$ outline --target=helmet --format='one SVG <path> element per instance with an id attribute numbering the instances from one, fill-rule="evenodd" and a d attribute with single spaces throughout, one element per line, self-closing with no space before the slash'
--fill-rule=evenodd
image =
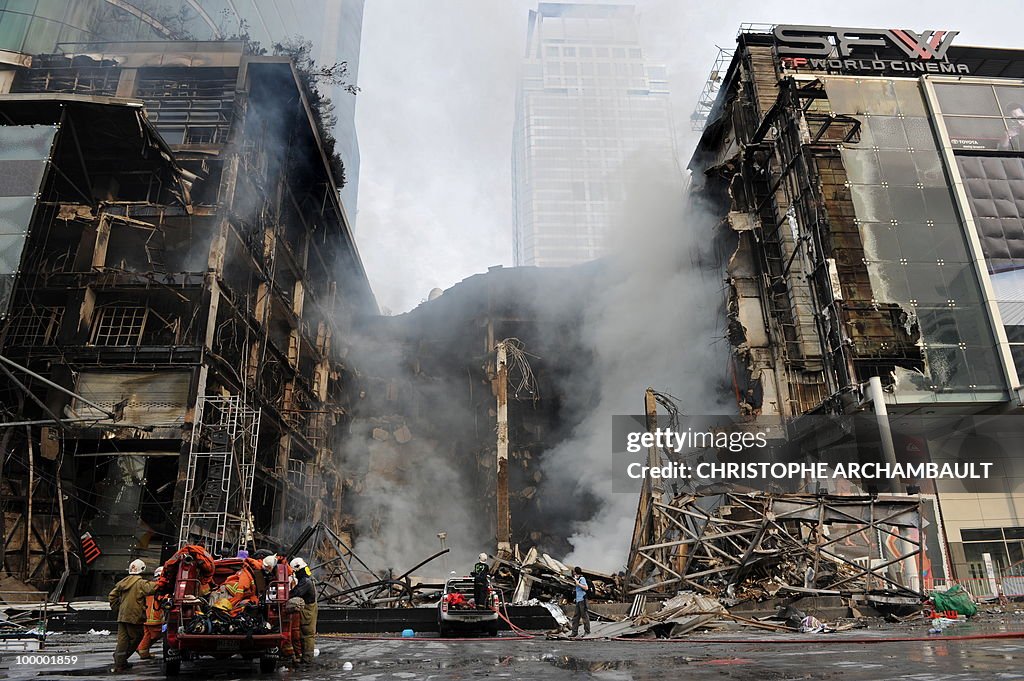
<path id="1" fill-rule="evenodd" d="M 290 567 L 295 571 L 299 571 L 307 567 L 307 563 L 300 557 L 295 557 L 290 563 Z"/>
<path id="2" fill-rule="evenodd" d="M 270 555 L 263 558 L 262 562 L 262 566 L 264 571 L 269 571 L 273 570 L 276 566 L 278 561 L 276 556 Z"/>
<path id="3" fill-rule="evenodd" d="M 137 575 L 142 573 L 145 571 L 146 567 L 145 563 L 140 559 L 135 559 L 129 564 L 128 571 L 129 575 Z"/>
<path id="4" fill-rule="evenodd" d="M 486 553 L 480 553 L 478 559 L 480 562 L 484 562 L 488 560 L 488 557 Z"/>
<path id="5" fill-rule="evenodd" d="M 153 576 L 156 577 L 160 577 L 164 570 L 163 566 L 158 566 L 154 571 Z"/>

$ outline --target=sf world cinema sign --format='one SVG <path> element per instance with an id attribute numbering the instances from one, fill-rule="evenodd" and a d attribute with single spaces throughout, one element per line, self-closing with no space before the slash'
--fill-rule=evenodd
<path id="1" fill-rule="evenodd" d="M 920 33 L 905 29 L 875 29 L 798 25 L 777 25 L 773 32 L 779 57 L 786 68 L 861 72 L 866 71 L 915 74 L 920 73 L 940 73 L 969 74 L 968 65 L 949 62 L 946 58 L 947 51 L 958 31 L 925 30 Z M 875 57 L 852 56 L 855 50 L 859 56 L 870 50 L 874 50 Z M 897 51 L 906 57 L 902 59 L 891 58 Z"/>

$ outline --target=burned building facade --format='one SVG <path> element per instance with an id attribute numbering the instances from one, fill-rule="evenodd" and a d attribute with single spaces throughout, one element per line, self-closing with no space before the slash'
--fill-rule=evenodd
<path id="1" fill-rule="evenodd" d="M 4 358 L 3 382 L 3 572 L 50 594 L 96 593 L 134 557 L 153 565 L 182 542 L 203 543 L 221 555 L 242 546 L 281 546 L 313 520 L 339 527 L 342 487 L 338 459 L 350 395 L 345 341 L 354 315 L 377 311 L 339 196 L 339 188 L 301 77 L 289 58 L 252 55 L 242 42 L 161 42 L 92 44 L 78 52 L 36 56 L 16 69 L 0 95 L 0 250 L 3 254 L 0 292 L 0 357 Z"/>
<path id="2" fill-rule="evenodd" d="M 933 558 L 936 577 L 982 577 L 982 555 L 989 552 L 999 569 L 1024 558 L 1020 516 L 1024 508 L 1012 462 L 1018 440 L 985 437 L 980 418 L 1019 416 L 1024 355 L 1020 328 L 1022 243 L 1024 239 L 1024 157 L 1021 132 L 1024 119 L 1024 51 L 957 46 L 955 32 L 854 29 L 819 26 L 746 27 L 706 90 L 706 124 L 690 164 L 696 193 L 716 207 L 719 231 L 729 235 L 726 302 L 738 395 L 746 395 L 750 413 L 795 423 L 809 416 L 871 411 L 920 425 L 894 438 L 893 452 L 900 461 L 958 449 L 961 457 L 1002 460 L 1004 483 L 981 492 L 961 485 L 940 485 L 934 490 L 932 527 L 944 540 Z"/>
<path id="3" fill-rule="evenodd" d="M 25 2 L 4 3 L 0 8 L 0 92 L 15 75 L 16 67 L 29 65 L 35 55 L 56 52 L 82 52 L 82 44 L 115 41 L 219 40 L 244 38 L 270 51 L 276 43 L 296 44 L 298 40 L 309 41 L 309 58 L 326 67 L 340 63 L 346 64 L 346 84 L 353 85 L 357 82 L 364 0 L 262 0 L 258 2 L 225 2 L 217 0 L 29 0 Z M 332 132 L 344 163 L 347 180 L 341 188 L 343 204 L 351 221 L 355 216 L 360 158 L 355 125 L 355 98 L 343 96 L 343 87 L 330 88 L 336 122 Z"/>

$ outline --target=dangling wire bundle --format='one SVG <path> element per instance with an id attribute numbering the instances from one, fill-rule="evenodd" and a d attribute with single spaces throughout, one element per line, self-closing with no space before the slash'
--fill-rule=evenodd
<path id="1" fill-rule="evenodd" d="M 519 338 L 509 338 L 504 341 L 506 352 L 507 372 L 509 383 L 509 394 L 516 399 L 521 399 L 519 394 L 524 392 L 530 395 L 530 399 L 536 404 L 540 397 L 536 379 L 528 358 L 540 359 L 540 357 L 526 352 L 524 344 Z M 519 379 L 517 383 L 513 383 L 513 377 L 517 373 Z"/>

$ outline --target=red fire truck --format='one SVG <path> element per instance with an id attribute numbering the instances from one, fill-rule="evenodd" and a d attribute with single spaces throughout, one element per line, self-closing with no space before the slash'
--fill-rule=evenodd
<path id="1" fill-rule="evenodd" d="M 209 605 L 206 594 L 220 586 L 230 576 L 243 567 L 243 559 L 236 558 L 213 560 L 212 577 L 208 561 L 204 564 L 186 554 L 178 561 L 176 573 L 172 577 L 163 658 L 164 669 L 167 676 L 177 676 L 180 672 L 182 662 L 205 656 L 217 659 L 228 659 L 238 656 L 248 661 L 259 659 L 260 672 L 269 673 L 276 669 L 280 652 L 289 635 L 292 613 L 285 612 L 290 586 L 287 566 L 282 562 L 278 563 L 257 603 L 247 604 L 242 611 L 232 616 L 227 612 Z"/>

